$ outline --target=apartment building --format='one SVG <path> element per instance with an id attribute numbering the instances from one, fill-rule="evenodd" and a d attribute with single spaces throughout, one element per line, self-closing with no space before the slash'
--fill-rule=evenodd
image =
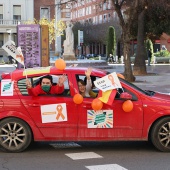
<path id="1" fill-rule="evenodd" d="M 117 16 L 113 8 L 111 0 L 104 1 L 98 0 L 78 0 L 77 2 L 73 2 L 72 7 L 71 14 L 71 18 L 72 22 L 77 22 L 86 23 L 94 25 L 98 25 L 103 24 L 105 23 L 109 25 L 110 21 L 113 21 L 113 17 L 114 18 Z M 81 53 L 84 54 L 106 54 L 106 44 L 94 42 L 85 47 L 83 45 L 82 49 L 83 49 Z M 84 32 L 84 37 L 87 36 L 86 33 L 88 31 Z"/>
<path id="2" fill-rule="evenodd" d="M 29 20 L 33 20 L 34 12 L 34 0 L 0 0 L 0 57 L 2 57 L 3 55 L 4 58 L 9 55 L 2 49 L 2 45 L 10 39 L 14 41 L 17 45 L 17 25 L 20 24 L 24 23 L 24 22 Z"/>
<path id="3" fill-rule="evenodd" d="M 94 0 L 78 0 L 78 1 L 73 3 L 71 14 L 71 18 L 73 22 L 75 22 L 79 21 L 84 23 L 86 22 L 95 24 L 99 24 L 103 23 L 108 22 L 110 21 L 114 14 L 113 8 L 111 4 L 112 3 L 111 0 L 106 1 Z"/>

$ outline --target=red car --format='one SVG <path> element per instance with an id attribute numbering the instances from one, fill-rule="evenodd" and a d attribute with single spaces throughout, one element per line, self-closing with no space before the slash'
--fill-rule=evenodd
<path id="1" fill-rule="evenodd" d="M 9 152 L 20 152 L 26 149 L 32 141 L 113 141 L 144 141 L 151 140 L 155 147 L 162 151 L 170 151 L 170 95 L 167 95 L 152 91 L 144 91 L 141 89 L 123 79 L 119 78 L 123 89 L 117 89 L 117 93 L 112 105 L 104 104 L 102 110 L 95 112 L 92 108 L 91 104 L 94 98 L 84 97 L 83 103 L 79 104 L 74 104 L 73 97 L 78 90 L 77 80 L 85 78 L 85 72 L 86 68 L 69 67 L 62 71 L 58 70 L 54 67 L 49 68 L 27 69 L 26 73 L 33 86 L 37 85 L 40 77 L 46 74 L 52 75 L 54 83 L 57 82 L 59 75 L 65 74 L 67 77 L 63 94 L 53 95 L 41 95 L 36 97 L 28 95 L 25 82 L 26 78 L 24 70 L 16 70 L 9 74 L 2 74 L 1 77 L 0 116 L 0 145 L 3 150 Z M 126 112 L 122 109 L 123 103 L 130 97 L 133 104 L 133 110 Z M 97 79 L 109 74 L 105 71 L 94 69 L 93 70 L 91 75 Z M 120 95 L 124 91 L 130 95 L 125 96 Z M 12 91 L 8 91 L 12 84 L 13 86 Z M 58 110 L 58 106 L 62 106 L 62 110 Z M 13 79 L 13 84 L 8 80 Z M 93 90 L 98 93 L 97 89 Z"/>

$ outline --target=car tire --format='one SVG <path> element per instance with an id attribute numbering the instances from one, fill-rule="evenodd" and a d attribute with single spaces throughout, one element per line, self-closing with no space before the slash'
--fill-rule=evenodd
<path id="1" fill-rule="evenodd" d="M 163 152 L 170 152 L 170 117 L 166 117 L 162 119 L 155 123 L 151 131 L 151 140 L 154 146 L 159 150 Z"/>
<path id="2" fill-rule="evenodd" d="M 0 145 L 2 150 L 6 152 L 14 152 L 14 153 L 23 151 L 24 150 L 29 146 L 32 140 L 32 134 L 30 128 L 27 123 L 21 120 L 22 119 L 14 118 L 7 118 L 1 121 L 0 122 Z"/>

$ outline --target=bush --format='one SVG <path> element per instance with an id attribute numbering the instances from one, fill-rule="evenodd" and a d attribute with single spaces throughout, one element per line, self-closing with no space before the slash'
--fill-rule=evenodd
<path id="1" fill-rule="evenodd" d="M 170 52 L 167 50 L 161 50 L 155 53 L 153 54 L 157 57 L 170 57 Z"/>

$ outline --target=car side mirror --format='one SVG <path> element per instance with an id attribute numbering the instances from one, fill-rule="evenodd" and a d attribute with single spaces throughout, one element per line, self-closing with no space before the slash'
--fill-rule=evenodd
<path id="1" fill-rule="evenodd" d="M 124 100 L 132 100 L 132 95 L 127 92 L 124 92 L 120 94 L 120 98 Z"/>

